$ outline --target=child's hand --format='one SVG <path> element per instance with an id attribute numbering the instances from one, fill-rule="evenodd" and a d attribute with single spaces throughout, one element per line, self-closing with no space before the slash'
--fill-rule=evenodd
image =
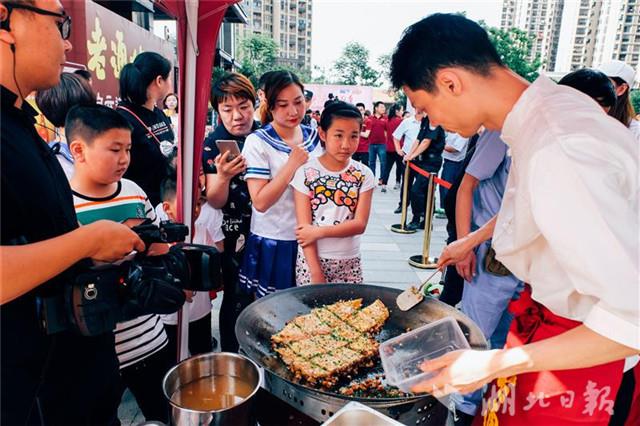
<path id="1" fill-rule="evenodd" d="M 317 273 L 312 272 L 311 275 L 311 284 L 322 284 L 326 283 L 326 279 L 322 271 L 318 271 Z"/>
<path id="2" fill-rule="evenodd" d="M 214 161 L 218 174 L 223 178 L 229 180 L 240 173 L 246 170 L 246 162 L 244 157 L 241 155 L 228 162 L 228 158 L 231 152 L 227 151 L 222 154 L 217 156 Z"/>
<path id="3" fill-rule="evenodd" d="M 303 248 L 313 243 L 318 240 L 321 236 L 321 231 L 319 227 L 309 224 L 305 224 L 303 225 L 299 225 L 296 229 L 296 239 L 299 245 Z"/>
<path id="4" fill-rule="evenodd" d="M 297 169 L 308 161 L 309 153 L 301 146 L 297 145 L 292 148 L 287 162 L 291 164 L 295 169 Z"/>
<path id="5" fill-rule="evenodd" d="M 171 244 L 165 243 L 152 243 L 149 247 L 147 254 L 149 256 L 158 256 L 166 254 L 170 251 Z"/>

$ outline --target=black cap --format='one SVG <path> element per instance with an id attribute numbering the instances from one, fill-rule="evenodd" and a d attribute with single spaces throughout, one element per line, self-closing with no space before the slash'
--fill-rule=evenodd
<path id="1" fill-rule="evenodd" d="M 308 90 L 304 90 L 304 96 L 307 101 L 312 99 L 314 95 L 312 91 Z"/>

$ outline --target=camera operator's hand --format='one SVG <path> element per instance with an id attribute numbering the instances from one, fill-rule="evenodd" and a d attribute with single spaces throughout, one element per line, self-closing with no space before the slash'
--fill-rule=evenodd
<path id="1" fill-rule="evenodd" d="M 240 155 L 229 162 L 228 158 L 231 152 L 227 151 L 222 154 L 217 156 L 214 161 L 217 171 L 217 173 L 222 179 L 229 180 L 240 173 L 246 170 L 246 161 L 244 157 Z"/>
<path id="2" fill-rule="evenodd" d="M 125 225 L 109 220 L 99 220 L 83 227 L 92 238 L 90 239 L 91 243 L 91 249 L 87 257 L 89 257 L 94 260 L 112 262 L 121 259 L 130 253 L 135 250 L 140 252 L 144 251 L 145 247 L 144 243 L 135 232 Z"/>

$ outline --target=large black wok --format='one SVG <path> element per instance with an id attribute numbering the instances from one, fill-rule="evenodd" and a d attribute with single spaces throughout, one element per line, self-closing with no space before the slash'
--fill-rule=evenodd
<path id="1" fill-rule="evenodd" d="M 324 420 L 348 401 L 357 401 L 370 406 L 405 423 L 417 421 L 424 424 L 441 424 L 430 420 L 426 412 L 439 404 L 433 397 L 426 395 L 396 398 L 366 398 L 350 397 L 300 384 L 271 348 L 271 336 L 281 330 L 289 320 L 299 315 L 309 313 L 310 309 L 344 300 L 362 298 L 365 306 L 380 298 L 391 313 L 379 336 L 381 342 L 415 328 L 448 316 L 456 319 L 472 348 L 485 349 L 488 345 L 479 328 L 467 317 L 455 309 L 434 299 L 426 299 L 409 311 L 403 312 L 396 307 L 395 299 L 401 291 L 396 289 L 370 285 L 338 284 L 321 285 L 311 285 L 283 290 L 257 300 L 245 309 L 239 317 L 236 326 L 236 335 L 242 352 L 265 369 L 265 383 L 268 390 L 312 417 L 320 421 Z M 366 370 L 360 376 L 367 376 Z"/>

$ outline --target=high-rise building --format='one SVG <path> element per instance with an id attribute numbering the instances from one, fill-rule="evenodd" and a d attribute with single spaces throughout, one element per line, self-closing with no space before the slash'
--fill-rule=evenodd
<path id="1" fill-rule="evenodd" d="M 533 54 L 539 53 L 543 62 L 542 70 L 562 73 L 585 67 L 592 67 L 613 59 L 622 60 L 637 69 L 640 62 L 640 0 L 503 0 L 503 7 L 501 28 L 518 27 L 534 37 Z"/>
<path id="2" fill-rule="evenodd" d="M 637 69 L 640 62 L 640 0 L 603 0 L 600 22 L 597 35 L 598 39 L 596 45 L 594 56 L 594 63 L 599 64 L 608 60 L 613 59 L 624 61 L 631 65 Z"/>
<path id="3" fill-rule="evenodd" d="M 533 39 L 531 59 L 539 55 L 542 62 L 542 70 L 554 70 L 561 26 L 561 22 L 564 0 L 503 0 L 503 9 L 501 23 L 501 29 L 507 29 L 513 27 L 526 31 Z"/>
<path id="4" fill-rule="evenodd" d="M 311 65 L 312 10 L 312 0 L 244 0 L 242 4 L 247 13 L 249 24 L 243 27 L 236 26 L 238 47 L 242 39 L 252 34 L 262 34 L 271 38 L 279 45 L 279 52 L 278 63 L 310 71 Z M 240 52 L 236 52 L 236 57 L 241 57 Z"/>

